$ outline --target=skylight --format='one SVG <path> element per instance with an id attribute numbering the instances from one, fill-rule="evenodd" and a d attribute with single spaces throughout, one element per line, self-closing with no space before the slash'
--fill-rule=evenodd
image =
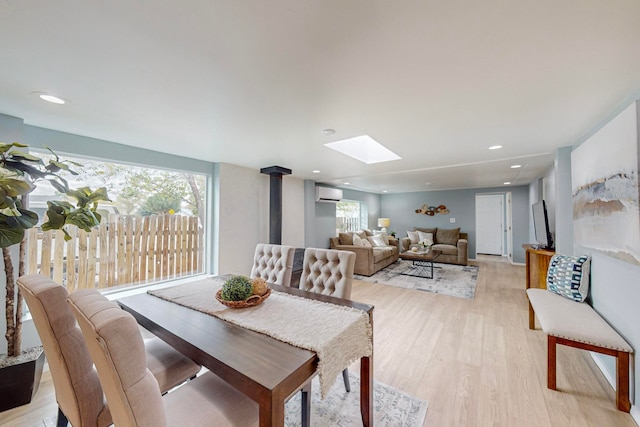
<path id="1" fill-rule="evenodd" d="M 371 164 L 395 160 L 402 159 L 400 157 L 367 135 L 361 135 L 361 136 L 324 144 L 327 147 L 349 156 L 367 164 Z"/>

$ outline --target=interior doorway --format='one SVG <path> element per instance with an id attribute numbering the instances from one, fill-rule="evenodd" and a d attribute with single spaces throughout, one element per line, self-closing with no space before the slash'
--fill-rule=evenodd
<path id="1" fill-rule="evenodd" d="M 504 194 L 488 194 L 484 195 L 476 195 L 476 250 L 477 254 L 499 255 L 504 255 L 506 251 L 505 224 L 506 220 L 505 211 L 505 198 Z"/>

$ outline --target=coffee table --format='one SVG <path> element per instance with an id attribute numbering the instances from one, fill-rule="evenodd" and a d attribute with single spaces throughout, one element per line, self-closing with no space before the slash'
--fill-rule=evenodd
<path id="1" fill-rule="evenodd" d="M 406 271 L 400 274 L 404 275 L 424 278 L 433 279 L 433 262 L 442 252 L 438 250 L 431 249 L 428 251 L 417 251 L 419 252 L 406 251 L 400 254 L 399 257 L 404 260 L 412 260 L 412 267 Z"/>

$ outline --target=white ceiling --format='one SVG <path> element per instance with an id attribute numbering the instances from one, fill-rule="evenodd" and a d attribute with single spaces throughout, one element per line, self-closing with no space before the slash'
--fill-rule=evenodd
<path id="1" fill-rule="evenodd" d="M 86 1 L 0 0 L 0 113 L 23 118 L 28 124 L 215 162 L 227 162 L 254 168 L 277 165 L 293 169 L 295 176 L 376 192 L 394 192 L 483 187 L 527 184 L 551 167 L 556 147 L 573 144 L 640 89 L 640 0 L 486 0 L 482 1 L 388 0 L 137 0 Z M 366 134 L 401 156 L 403 160 L 367 165 L 325 148 L 324 143 Z M 49 104 L 30 94 L 35 91 L 49 92 L 72 101 L 64 106 Z M 333 136 L 322 135 L 325 127 L 337 130 Z M 489 145 L 502 144 L 504 149 L 489 151 Z M 522 169 L 509 168 L 517 162 Z"/>

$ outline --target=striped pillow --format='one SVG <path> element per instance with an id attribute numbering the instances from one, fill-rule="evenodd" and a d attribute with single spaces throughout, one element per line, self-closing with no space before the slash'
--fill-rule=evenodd
<path id="1" fill-rule="evenodd" d="M 547 289 L 552 292 L 575 301 L 582 302 L 586 299 L 589 289 L 590 257 L 586 255 L 577 257 L 556 254 L 551 259 L 547 273 Z"/>

